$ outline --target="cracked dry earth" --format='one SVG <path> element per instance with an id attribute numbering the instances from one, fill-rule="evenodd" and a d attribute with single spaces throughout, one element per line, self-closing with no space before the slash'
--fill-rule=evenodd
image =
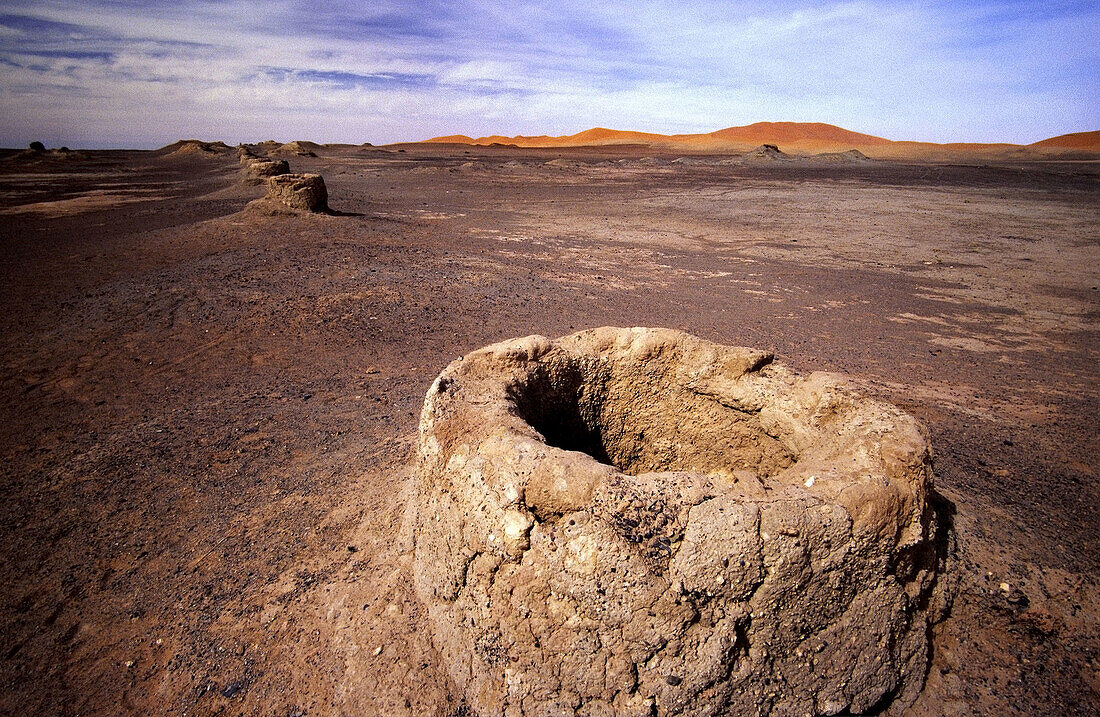
<path id="1" fill-rule="evenodd" d="M 949 500 L 957 541 L 958 591 L 949 615 L 931 629 L 932 665 L 913 704 L 889 707 L 908 715 L 1089 714 L 1100 710 L 1100 638 L 1097 627 L 1100 277 L 1100 170 L 1091 162 L 977 166 L 887 162 L 819 167 L 675 165 L 632 149 L 559 151 L 410 145 L 399 147 L 324 147 L 313 157 L 290 157 L 292 172 L 323 174 L 335 216 L 265 216 L 241 211 L 265 190 L 245 183 L 233 153 L 169 157 L 149 152 L 92 152 L 82 159 L 0 160 L 2 402 L 0 712 L 35 714 L 461 715 L 471 710 L 432 641 L 429 612 L 413 587 L 412 497 L 418 415 L 433 380 L 455 358 L 512 336 L 560 336 L 603 325 L 670 327 L 725 345 L 760 347 L 799 373 L 841 371 L 862 393 L 894 403 L 929 426 L 937 490 Z"/>

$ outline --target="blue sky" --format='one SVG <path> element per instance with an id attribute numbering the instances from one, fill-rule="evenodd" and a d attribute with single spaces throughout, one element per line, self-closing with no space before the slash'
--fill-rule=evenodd
<path id="1" fill-rule="evenodd" d="M 437 2 L 256 0 L 147 2 L 112 0 L 0 2 L 0 146 L 24 146 L 33 139 L 76 147 L 155 147 L 186 136 L 237 142 L 270 139 L 385 143 L 448 134 L 569 134 L 594 126 L 668 133 L 709 131 L 763 120 L 820 121 L 899 140 L 1031 142 L 1066 132 L 1100 129 L 1100 2 L 1084 2 L 691 2 L 675 1 Z"/>

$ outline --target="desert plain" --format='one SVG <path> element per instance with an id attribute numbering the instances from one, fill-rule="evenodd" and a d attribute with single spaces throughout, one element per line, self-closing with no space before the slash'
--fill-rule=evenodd
<path id="1" fill-rule="evenodd" d="M 722 344 L 763 348 L 797 371 L 835 371 L 863 392 L 893 403 L 925 422 L 935 451 L 935 484 L 952 522 L 955 595 L 949 615 L 932 629 L 933 653 L 924 688 L 912 705 L 883 704 L 892 715 L 1068 715 L 1100 712 L 1100 368 L 1100 164 L 1094 154 L 925 152 L 920 146 L 875 158 L 840 151 L 823 158 L 791 158 L 766 148 L 734 154 L 657 145 L 525 146 L 451 138 L 450 142 L 374 146 L 265 143 L 252 150 L 325 178 L 331 214 L 275 210 L 252 204 L 266 189 L 246 182 L 236 151 L 223 145 L 185 141 L 159 151 L 5 152 L 0 158 L 0 270 L 2 274 L 0 406 L 0 551 L 0 713 L 13 714 L 465 715 L 470 712 L 441 666 L 411 576 L 410 500 L 419 412 L 430 385 L 449 362 L 486 344 L 536 333 L 552 338 L 599 326 L 667 326 Z"/>

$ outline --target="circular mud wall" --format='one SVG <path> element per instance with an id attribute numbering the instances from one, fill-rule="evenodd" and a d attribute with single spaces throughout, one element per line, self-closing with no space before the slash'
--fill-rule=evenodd
<path id="1" fill-rule="evenodd" d="M 931 505 L 931 458 L 925 432 L 915 420 L 892 406 L 861 397 L 827 374 L 795 375 L 761 351 L 720 346 L 671 330 L 602 328 L 551 341 L 539 335 L 495 344 L 453 363 L 437 378 L 426 398 L 420 425 L 417 489 L 413 509 L 416 587 L 429 612 L 435 644 L 469 707 L 479 715 L 592 715 L 835 714 L 910 702 L 920 688 L 929 662 L 928 627 L 943 607 L 941 529 Z"/>

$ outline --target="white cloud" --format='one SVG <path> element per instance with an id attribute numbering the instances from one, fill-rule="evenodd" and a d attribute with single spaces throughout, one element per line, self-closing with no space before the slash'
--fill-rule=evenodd
<path id="1" fill-rule="evenodd" d="M 203 135 L 237 141 L 270 137 L 379 142 L 418 139 L 434 134 L 569 133 L 597 125 L 667 132 L 705 131 L 761 120 L 823 121 L 898 139 L 1025 141 L 1100 126 L 1098 107 L 1100 9 L 1044 9 L 1042 15 L 1010 2 L 963 9 L 926 2 L 745 3 L 715 2 L 507 3 L 484 0 L 412 8 L 400 2 L 312 6 L 299 2 L 182 2 L 135 11 L 116 4 L 56 0 L 0 8 L 0 13 L 71 25 L 53 32 L 0 24 L 0 144 L 23 144 L 32 139 L 68 144 L 157 145 L 182 136 Z"/>
<path id="2" fill-rule="evenodd" d="M 463 85 L 474 84 L 494 86 L 501 85 L 517 86 L 525 73 L 517 63 L 488 60 L 476 60 L 478 61 L 463 62 L 440 72 L 438 76 L 440 82 L 449 85 Z"/>

